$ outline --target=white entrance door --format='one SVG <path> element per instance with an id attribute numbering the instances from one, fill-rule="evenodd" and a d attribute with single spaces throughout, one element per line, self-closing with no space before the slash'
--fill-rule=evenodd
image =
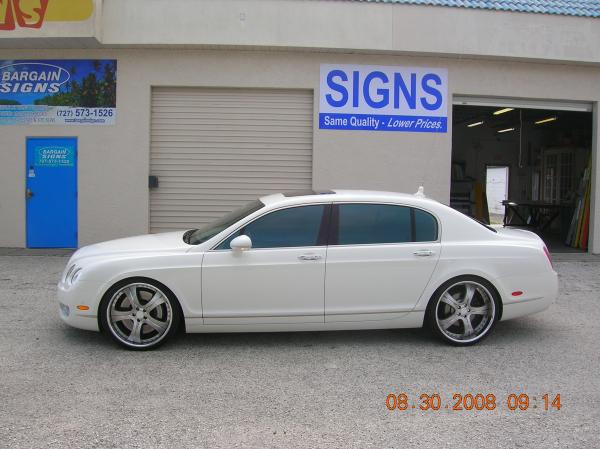
<path id="1" fill-rule="evenodd" d="M 504 207 L 501 201 L 508 200 L 509 166 L 488 166 L 486 176 L 486 184 L 487 200 L 489 212 L 491 214 L 504 215 Z"/>

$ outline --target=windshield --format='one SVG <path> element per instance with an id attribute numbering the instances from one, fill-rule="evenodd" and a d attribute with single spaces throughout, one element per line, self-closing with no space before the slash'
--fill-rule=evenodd
<path id="1" fill-rule="evenodd" d="M 187 232 L 183 235 L 184 242 L 193 245 L 197 245 L 206 241 L 213 237 L 235 223 L 247 216 L 259 210 L 265 206 L 261 201 L 256 200 L 240 208 L 233 211 L 214 222 L 206 225 L 198 229 L 194 229 Z"/>

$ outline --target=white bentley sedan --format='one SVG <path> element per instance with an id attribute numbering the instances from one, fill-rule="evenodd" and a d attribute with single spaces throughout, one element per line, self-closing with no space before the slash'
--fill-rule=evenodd
<path id="1" fill-rule="evenodd" d="M 232 332 L 333 330 L 428 327 L 443 340 L 453 345 L 470 345 L 488 336 L 497 322 L 545 310 L 557 295 L 558 283 L 547 248 L 538 236 L 528 231 L 487 226 L 418 193 L 414 195 L 382 192 L 336 190 L 336 191 L 270 195 L 253 202 L 200 229 L 132 237 L 92 245 L 79 249 L 70 259 L 57 288 L 61 319 L 73 327 L 104 332 L 122 346 L 132 349 L 154 349 L 182 328 L 187 332 Z"/>

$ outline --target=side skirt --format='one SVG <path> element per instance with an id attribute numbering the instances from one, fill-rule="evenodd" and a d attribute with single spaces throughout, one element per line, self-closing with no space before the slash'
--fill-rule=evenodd
<path id="1" fill-rule="evenodd" d="M 422 327 L 424 319 L 425 311 L 412 311 L 405 314 L 400 317 L 392 319 L 380 320 L 351 321 L 345 322 L 341 321 L 322 323 L 324 322 L 288 323 L 248 324 L 203 324 L 202 318 L 185 318 L 186 329 L 187 333 L 220 333 L 243 332 L 283 332 L 306 331 L 324 331 L 347 330 L 376 329 L 411 328 L 417 328 Z"/>

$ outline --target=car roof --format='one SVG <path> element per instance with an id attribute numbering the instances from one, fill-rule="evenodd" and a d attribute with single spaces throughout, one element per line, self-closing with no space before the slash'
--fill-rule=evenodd
<path id="1" fill-rule="evenodd" d="M 281 193 L 273 194 L 261 197 L 260 200 L 266 206 L 274 206 L 290 204 L 301 204 L 325 202 L 371 201 L 376 202 L 395 202 L 414 205 L 429 203 L 433 203 L 440 204 L 435 201 L 420 195 L 385 191 L 363 190 L 339 189 L 334 189 L 326 191 L 303 191 L 287 193 Z"/>

